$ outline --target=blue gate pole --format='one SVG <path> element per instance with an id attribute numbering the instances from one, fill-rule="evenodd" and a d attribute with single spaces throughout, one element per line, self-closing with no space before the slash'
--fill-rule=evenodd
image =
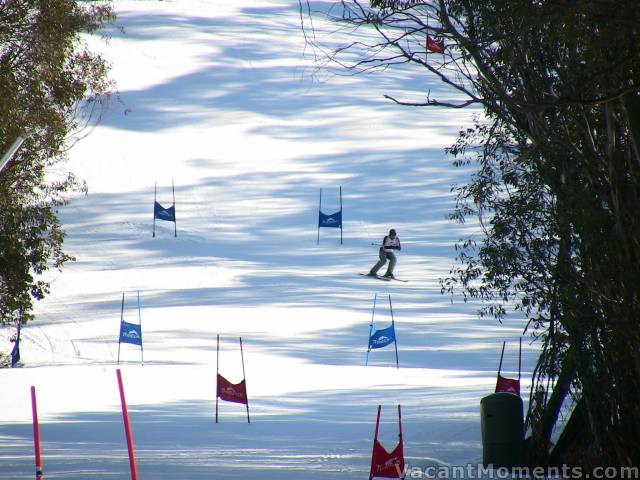
<path id="1" fill-rule="evenodd" d="M 174 237 L 177 237 L 177 218 L 176 211 L 175 192 L 174 181 L 172 177 L 172 189 L 173 197 L 174 217 Z"/>
<path id="2" fill-rule="evenodd" d="M 394 319 L 392 306 L 390 293 L 389 296 L 389 302 L 391 315 L 392 319 L 392 323 L 394 334 L 394 338 L 395 351 L 397 368 L 399 369 L 398 351 L 397 344 L 397 335 L 396 335 Z"/>
<path id="3" fill-rule="evenodd" d="M 144 358 L 143 339 L 142 335 L 141 318 L 141 314 L 140 299 L 139 290 L 137 290 L 137 298 L 138 312 L 140 329 L 141 343 L 140 348 L 141 346 L 141 360 L 143 366 L 144 364 Z"/>
<path id="4" fill-rule="evenodd" d="M 118 333 L 119 339 L 118 354 L 118 358 L 117 363 L 119 364 L 120 357 L 121 337 L 122 324 L 123 320 L 124 300 L 124 291 L 122 295 L 121 314 L 121 321 L 120 328 Z"/>
<path id="5" fill-rule="evenodd" d="M 155 207 L 157 200 L 157 181 L 154 185 L 154 196 L 153 215 L 153 233 L 152 237 L 155 238 L 155 222 L 156 218 L 155 211 Z"/>
<path id="6" fill-rule="evenodd" d="M 343 218 L 342 195 L 342 190 L 340 185 L 340 219 L 341 239 L 341 246 L 343 243 Z"/>
<path id="7" fill-rule="evenodd" d="M 317 243 L 319 246 L 320 228 L 320 216 L 321 212 L 322 194 L 322 188 L 320 188 L 320 192 L 319 209 L 318 229 L 317 238 Z"/>
<path id="8" fill-rule="evenodd" d="M 373 326 L 375 311 L 377 295 L 375 292 L 374 297 L 374 302 L 371 321 L 369 334 L 368 341 L 368 348 L 365 361 L 365 366 L 369 365 L 368 364 L 368 360 L 370 349 L 370 339 L 373 332 Z"/>

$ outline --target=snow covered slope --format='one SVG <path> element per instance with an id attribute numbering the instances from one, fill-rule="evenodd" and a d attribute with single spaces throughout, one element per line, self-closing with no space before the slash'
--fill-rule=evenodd
<path id="1" fill-rule="evenodd" d="M 502 340 L 510 342 L 503 369 L 510 375 L 517 369 L 517 341 L 522 325 L 516 320 L 501 325 L 475 318 L 476 306 L 441 295 L 438 281 L 453 263 L 453 242 L 474 230 L 446 220 L 453 205 L 450 186 L 464 181 L 469 172 L 456 170 L 443 152 L 475 112 L 399 107 L 383 99 L 383 93 L 446 92 L 435 78 L 390 71 L 381 75 L 333 76 L 319 72 L 301 33 L 298 0 L 229 0 L 117 1 L 118 21 L 108 32 L 111 41 L 91 40 L 111 60 L 120 95 L 105 120 L 73 150 L 69 168 L 88 181 L 89 195 L 77 199 L 61 213 L 68 235 L 67 248 L 78 260 L 52 276 L 52 295 L 37 306 L 37 319 L 22 331 L 22 368 L 0 370 L 0 479 L 33 479 L 30 385 L 37 388 L 45 478 L 127 479 L 129 470 L 116 377 L 121 295 L 126 291 L 124 319 L 137 324 L 136 291 L 140 293 L 145 363 L 140 365 L 140 350 L 123 344 L 120 357 L 141 479 L 357 479 L 368 475 L 377 404 L 383 404 L 381 441 L 390 447 L 397 441 L 395 404 L 403 405 L 405 451 L 409 466 L 477 464 L 481 458 L 479 400 L 493 389 Z M 214 423 L 217 333 L 222 334 L 221 371 L 233 382 L 242 378 L 237 336 L 243 338 L 252 423 L 247 425 L 243 406 L 221 402 L 219 424 Z M 410 283 L 382 282 L 359 276 L 377 260 L 377 244 L 392 226 L 404 243 L 396 273 Z M 392 297 L 401 369 L 396 369 L 393 348 L 375 350 L 364 367 L 373 298 L 379 294 L 375 322 L 381 327 L 390 322 L 387 294 Z M 343 188 L 344 244 L 340 245 L 338 230 L 323 229 L 316 245 L 319 189 L 328 213 L 338 208 L 338 186 Z M 152 239 L 153 192 L 156 182 L 159 203 L 172 204 L 171 181 L 175 183 L 177 239 L 171 223 L 158 222 Z M 523 369 L 526 380 L 536 352 L 525 342 Z M 335 28 L 316 21 L 318 35 Z"/>

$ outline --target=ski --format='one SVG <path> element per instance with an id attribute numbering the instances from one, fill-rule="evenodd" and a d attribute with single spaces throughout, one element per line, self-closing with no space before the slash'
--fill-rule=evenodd
<path id="1" fill-rule="evenodd" d="M 393 277 L 394 278 L 390 278 L 390 280 L 397 281 L 405 283 L 409 282 L 409 280 L 403 279 L 401 279 Z"/>
<path id="2" fill-rule="evenodd" d="M 371 278 L 373 278 L 384 281 L 391 281 L 391 278 L 381 277 L 383 276 L 377 275 L 371 275 L 363 273 L 359 273 L 359 275 Z"/>
<path id="3" fill-rule="evenodd" d="M 374 276 L 367 274 L 363 273 L 359 273 L 359 275 L 372 278 L 375 278 L 379 280 L 386 281 L 397 281 L 405 283 L 409 282 L 409 280 L 401 279 L 393 277 L 394 278 L 389 277 L 385 277 L 378 275 Z"/>

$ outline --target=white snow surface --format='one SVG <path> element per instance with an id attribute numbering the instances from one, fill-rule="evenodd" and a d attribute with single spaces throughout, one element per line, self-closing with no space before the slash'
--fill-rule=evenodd
<path id="1" fill-rule="evenodd" d="M 493 391 L 502 341 L 507 341 L 503 370 L 507 376 L 517 375 L 517 341 L 525 324 L 517 317 L 501 324 L 475 315 L 479 305 L 441 294 L 439 281 L 454 263 L 454 242 L 477 231 L 476 225 L 458 225 L 446 219 L 454 205 L 451 185 L 465 183 L 471 171 L 455 168 L 444 150 L 479 111 L 400 107 L 383 98 L 384 93 L 420 99 L 428 90 L 447 99 L 456 96 L 437 79 L 420 71 L 396 70 L 364 75 L 333 75 L 317 68 L 313 49 L 304 43 L 298 0 L 117 0 L 117 24 L 88 41 L 110 61 L 119 94 L 105 118 L 72 151 L 68 168 L 87 181 L 90 194 L 77 198 L 60 213 L 68 235 L 65 248 L 78 259 L 50 275 L 52 294 L 36 306 L 37 318 L 22 330 L 22 367 L 0 370 L 0 479 L 27 479 L 35 476 L 30 386 L 36 387 L 45 479 L 128 479 L 130 474 L 116 371 L 120 367 L 132 424 L 139 479 L 355 479 L 368 477 L 377 405 L 382 405 L 381 442 L 390 450 L 397 441 L 396 404 L 402 404 L 405 451 L 408 467 L 479 464 L 482 456 L 479 401 Z M 242 336 L 251 419 L 247 425 L 244 406 L 220 401 L 219 423 L 215 423 L 216 334 L 221 334 L 220 373 L 235 383 L 243 378 L 238 338 Z M 395 273 L 409 283 L 388 282 L 357 276 L 375 264 L 378 244 L 389 228 L 396 228 L 404 246 Z M 375 324 L 384 328 L 391 320 L 387 294 L 392 297 L 400 366 L 397 370 L 393 346 L 371 352 L 368 366 L 364 365 L 374 295 L 378 295 Z M 145 364 L 137 347 L 123 343 L 117 364 L 121 297 L 125 291 L 124 320 L 137 324 L 136 294 L 139 290 Z M 322 229 L 317 246 L 318 194 L 322 187 L 324 213 L 338 210 L 338 186 L 343 188 L 344 245 L 338 229 Z M 177 239 L 171 223 L 156 221 L 156 237 L 152 239 L 154 183 L 160 204 L 172 205 L 171 180 L 175 183 Z M 526 398 L 537 346 L 523 341 L 523 394 Z M 344 40 L 343 32 L 315 17 L 315 34 L 332 43 Z M 9 351 L 12 328 L 2 329 L 2 351 Z"/>

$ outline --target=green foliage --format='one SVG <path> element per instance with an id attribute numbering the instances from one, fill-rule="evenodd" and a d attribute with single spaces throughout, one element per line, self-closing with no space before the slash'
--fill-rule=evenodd
<path id="1" fill-rule="evenodd" d="M 65 161 L 67 150 L 86 124 L 104 107 L 110 87 L 107 64 L 100 56 L 90 52 L 82 39 L 82 33 L 93 32 L 114 18 L 113 10 L 108 2 L 83 4 L 70 0 L 15 0 L 0 3 L 0 133 L 0 152 L 4 153 L 19 135 L 27 139 L 7 167 L 0 173 L 0 323 L 6 324 L 29 320 L 34 300 L 42 299 L 49 292 L 49 285 L 41 276 L 50 268 L 61 268 L 65 262 L 74 259 L 63 251 L 64 232 L 57 216 L 57 209 L 66 203 L 69 192 L 86 190 L 84 183 L 69 173 L 59 173 L 60 168 L 51 169 Z"/>
<path id="2" fill-rule="evenodd" d="M 455 157 L 458 165 L 473 162 L 479 165 L 469 184 L 456 188 L 458 205 L 450 218 L 463 224 L 468 217 L 479 218 L 485 239 L 479 245 L 471 238 L 456 244 L 456 255 L 460 265 L 453 267 L 450 277 L 442 280 L 443 290 L 452 293 L 461 287 L 464 295 L 482 300 L 486 304 L 479 313 L 502 319 L 509 308 L 521 310 L 537 325 L 545 321 L 552 301 L 545 285 L 550 283 L 549 275 L 558 250 L 557 225 L 553 215 L 553 196 L 532 167 L 531 158 L 518 149 L 514 135 L 499 120 L 489 124 L 476 123 L 475 127 L 461 132 L 456 143 L 446 151 Z"/>

